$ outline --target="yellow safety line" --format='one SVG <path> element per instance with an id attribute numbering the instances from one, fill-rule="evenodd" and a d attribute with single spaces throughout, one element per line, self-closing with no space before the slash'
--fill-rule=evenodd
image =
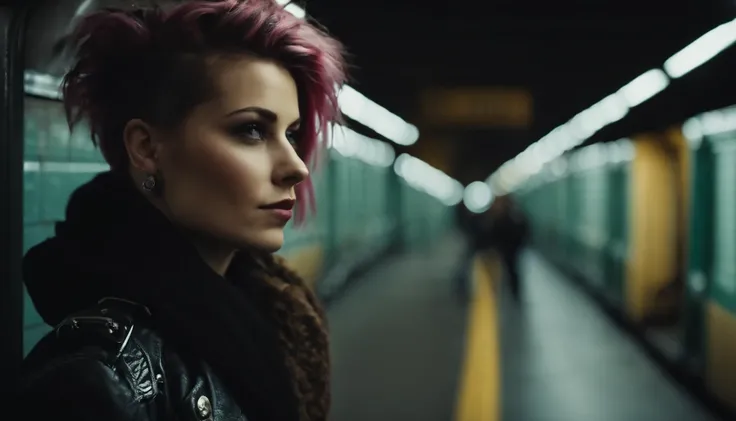
<path id="1" fill-rule="evenodd" d="M 500 358 L 496 300 L 495 293 L 492 283 L 497 273 L 497 261 L 491 256 L 476 256 L 473 263 L 473 278 L 475 282 L 475 293 L 470 306 L 466 338 L 465 358 L 463 363 L 459 393 L 457 400 L 455 421 L 498 421 L 500 417 Z"/>

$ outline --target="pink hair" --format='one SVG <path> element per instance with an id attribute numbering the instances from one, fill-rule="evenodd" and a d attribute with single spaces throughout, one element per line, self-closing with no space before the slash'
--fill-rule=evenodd
<path id="1" fill-rule="evenodd" d="M 63 96 L 70 129 L 85 116 L 89 120 L 92 140 L 101 150 L 106 160 L 114 170 L 128 167 L 127 155 L 122 140 L 122 130 L 131 118 L 143 118 L 152 123 L 172 126 L 181 122 L 193 107 L 207 100 L 214 90 L 206 77 L 205 57 L 211 54 L 244 53 L 275 60 L 288 70 L 297 83 L 302 119 L 302 127 L 299 147 L 303 160 L 313 166 L 319 150 L 319 139 L 325 135 L 330 125 L 340 119 L 336 88 L 345 82 L 345 67 L 341 44 L 311 24 L 292 15 L 273 0 L 226 0 L 214 1 L 198 0 L 176 5 L 168 9 L 154 8 L 134 10 L 107 9 L 93 13 L 82 20 L 71 37 L 78 46 L 77 61 L 64 78 Z M 297 223 L 305 219 L 307 209 L 315 210 L 312 182 L 308 179 L 296 187 L 300 205 L 297 214 Z"/>

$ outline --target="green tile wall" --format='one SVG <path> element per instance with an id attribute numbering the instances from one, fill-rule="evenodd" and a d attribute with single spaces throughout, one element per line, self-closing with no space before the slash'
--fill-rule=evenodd
<path id="1" fill-rule="evenodd" d="M 101 156 L 91 143 L 86 127 L 80 125 L 73 134 L 69 133 L 61 104 L 56 101 L 27 97 L 25 106 L 24 137 L 24 253 L 30 248 L 52 235 L 55 222 L 62 219 L 69 195 L 77 187 L 92 178 L 97 172 L 105 170 L 106 166 Z M 41 320 L 27 294 L 24 294 L 24 349 L 26 354 L 50 328 Z"/>

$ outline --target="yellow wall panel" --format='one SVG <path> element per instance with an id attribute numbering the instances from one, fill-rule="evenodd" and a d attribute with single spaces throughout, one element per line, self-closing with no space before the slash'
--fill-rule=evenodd
<path id="1" fill-rule="evenodd" d="M 305 281 L 310 288 L 314 289 L 316 281 L 322 274 L 324 259 L 324 251 L 321 244 L 316 244 L 303 247 L 286 254 L 283 257 L 287 260 L 289 267 L 296 271 Z"/>
<path id="2" fill-rule="evenodd" d="M 732 407 L 736 409 L 736 317 L 725 309 L 714 302 L 710 302 L 707 308 L 707 349 L 706 382 L 710 390 L 717 396 Z"/>
<path id="3" fill-rule="evenodd" d="M 677 169 L 676 181 L 677 185 L 678 201 L 677 223 L 676 225 L 678 241 L 678 259 L 679 263 L 678 268 L 683 274 L 687 272 L 687 250 L 690 198 L 691 169 L 690 154 L 687 140 L 682 132 L 682 126 L 678 125 L 667 130 L 665 134 L 665 138 L 670 148 L 671 153 L 676 161 Z"/>
<path id="4" fill-rule="evenodd" d="M 636 155 L 631 167 L 630 234 L 631 244 L 628 258 L 626 290 L 627 312 L 633 320 L 640 321 L 652 315 L 656 310 L 657 305 L 656 298 L 658 293 L 673 280 L 676 274 L 677 242 L 677 214 L 676 210 L 677 190 L 676 172 L 672 168 L 671 158 L 662 144 L 662 139 L 653 135 L 641 135 L 634 139 Z"/>

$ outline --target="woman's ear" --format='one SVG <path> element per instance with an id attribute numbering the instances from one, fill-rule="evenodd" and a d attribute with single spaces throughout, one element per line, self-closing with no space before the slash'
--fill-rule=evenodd
<path id="1" fill-rule="evenodd" d="M 159 154 L 159 150 L 160 146 L 154 135 L 152 127 L 140 119 L 131 119 L 125 126 L 123 132 L 123 139 L 131 167 L 136 169 L 145 174 L 155 174 L 159 171 L 157 158 Z"/>

